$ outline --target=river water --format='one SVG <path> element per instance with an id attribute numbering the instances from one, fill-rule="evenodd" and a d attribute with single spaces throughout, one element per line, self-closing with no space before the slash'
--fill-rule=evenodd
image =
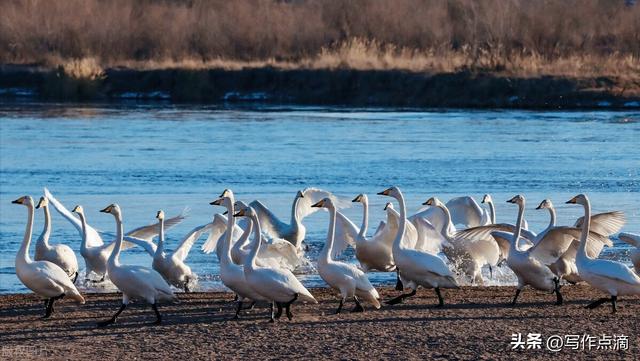
<path id="1" fill-rule="evenodd" d="M 114 218 L 97 211 L 114 201 L 123 207 L 125 230 L 154 222 L 157 209 L 163 209 L 170 216 L 189 206 L 190 217 L 167 234 L 170 249 L 194 226 L 208 222 L 216 209 L 207 204 L 226 188 L 233 189 L 237 198 L 249 201 L 259 199 L 287 221 L 295 191 L 312 185 L 351 198 L 359 193 L 369 193 L 371 204 L 370 224 L 375 225 L 384 215 L 382 208 L 388 199 L 373 195 L 391 185 L 398 185 L 406 195 L 409 212 L 418 210 L 423 201 L 434 195 L 444 200 L 454 196 L 491 194 L 497 204 L 498 221 L 515 223 L 516 207 L 503 202 L 520 192 L 528 199 L 526 214 L 531 230 L 540 231 L 548 223 L 548 212 L 534 209 L 543 198 L 552 198 L 558 209 L 558 224 L 570 224 L 583 212 L 581 207 L 564 205 L 564 201 L 581 191 L 589 195 L 595 212 L 622 210 L 627 214 L 626 231 L 640 233 L 640 113 L 599 111 L 559 112 L 542 111 L 460 110 L 430 111 L 309 107 L 223 107 L 121 104 L 75 105 L 0 103 L 0 293 L 28 292 L 15 276 L 14 259 L 24 233 L 26 209 L 9 202 L 27 193 L 37 200 L 45 186 L 68 207 L 83 204 L 89 223 L 101 231 L 114 232 Z M 217 257 L 200 252 L 201 241 L 192 250 L 187 261 L 200 276 L 200 289 L 220 289 Z M 328 215 L 323 211 L 306 218 L 308 251 L 307 256 L 313 264 L 326 237 Z M 51 243 L 66 243 L 76 251 L 82 269 L 85 265 L 79 253 L 80 237 L 74 228 L 54 211 Z M 150 265 L 150 258 L 140 249 L 126 250 L 122 262 Z M 616 246 L 603 252 L 603 256 L 628 262 L 626 245 L 614 240 Z M 489 284 L 512 284 L 516 280 L 505 266 L 489 280 Z M 310 267 L 300 276 L 308 286 L 324 285 Z M 361 221 L 361 206 L 343 210 L 358 225 Z M 377 283 L 391 283 L 395 276 L 376 272 L 370 278 Z M 43 216 L 37 211 L 33 239 L 41 232 Z M 352 251 L 345 256 L 353 262 Z"/>

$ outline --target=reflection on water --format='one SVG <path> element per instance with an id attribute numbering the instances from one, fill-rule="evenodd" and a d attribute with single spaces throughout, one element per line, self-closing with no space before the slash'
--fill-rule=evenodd
<path id="1" fill-rule="evenodd" d="M 625 230 L 640 233 L 640 150 L 640 112 L 433 111 L 299 107 L 234 108 L 171 106 L 167 104 L 71 106 L 14 103 L 0 106 L 0 293 L 27 291 L 14 275 L 13 260 L 23 236 L 26 210 L 9 202 L 26 193 L 38 198 L 46 185 L 67 207 L 83 204 L 90 224 L 101 230 L 114 232 L 114 219 L 97 211 L 113 201 L 122 205 L 126 229 L 154 222 L 157 209 L 164 209 L 167 214 L 179 213 L 186 205 L 192 209 L 190 218 L 166 234 L 171 248 L 194 226 L 207 222 L 216 210 L 207 204 L 225 188 L 232 188 L 240 199 L 249 201 L 258 198 L 287 220 L 295 191 L 308 186 L 320 187 L 350 198 L 361 192 L 370 194 L 371 206 L 370 225 L 383 218 L 384 199 L 373 194 L 391 184 L 399 185 L 405 193 L 410 211 L 416 211 L 424 200 L 435 194 L 443 200 L 453 196 L 491 193 L 497 202 L 498 221 L 514 223 L 516 207 L 502 202 L 519 192 L 528 196 L 527 217 L 533 230 L 541 230 L 548 222 L 548 213 L 533 209 L 544 198 L 551 198 L 558 207 L 558 223 L 571 224 L 581 213 L 581 208 L 561 204 L 579 191 L 589 193 L 595 211 L 624 210 L 628 220 Z M 220 287 L 215 256 L 202 254 L 196 245 L 188 259 L 205 289 Z M 325 211 L 305 219 L 310 249 L 307 255 L 313 264 L 324 241 L 328 220 Z M 69 244 L 79 253 L 80 238 L 74 228 L 54 212 L 52 241 Z M 140 249 L 126 251 L 122 261 L 150 265 L 150 259 Z M 490 284 L 513 283 L 513 276 L 506 268 L 495 270 Z M 627 249 L 616 240 L 614 247 L 602 256 L 626 260 Z M 310 286 L 323 284 L 310 266 L 302 277 Z M 361 207 L 355 206 L 344 211 L 357 225 L 361 222 Z M 370 275 L 375 282 L 393 282 L 395 275 L 378 273 Z M 43 216 L 37 212 L 34 239 L 40 234 Z M 353 261 L 353 252 L 344 255 Z"/>

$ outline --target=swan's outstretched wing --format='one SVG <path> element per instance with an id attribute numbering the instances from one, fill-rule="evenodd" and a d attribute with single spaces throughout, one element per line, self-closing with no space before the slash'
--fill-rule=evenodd
<path id="1" fill-rule="evenodd" d="M 226 235 L 227 223 L 227 218 L 223 215 L 219 214 L 215 214 L 209 230 L 208 231 L 209 234 L 203 245 L 201 249 L 204 253 L 210 253 L 214 251 L 217 247 L 220 240 Z M 243 233 L 243 229 L 236 224 L 234 227 L 233 237 L 236 239 L 240 237 Z"/>
<path id="2" fill-rule="evenodd" d="M 261 228 L 261 231 L 271 237 L 280 237 L 290 226 L 282 221 L 262 203 L 258 200 L 255 200 L 248 205 L 256 211 Z"/>
<path id="3" fill-rule="evenodd" d="M 190 231 L 182 241 L 179 246 L 175 249 L 173 253 L 173 257 L 183 262 L 187 257 L 189 252 L 193 245 L 202 235 L 212 231 L 214 228 L 214 222 L 212 222 L 196 227 Z"/>
<path id="4" fill-rule="evenodd" d="M 156 244 L 153 243 L 153 241 L 145 239 L 140 239 L 135 237 L 129 236 L 123 236 L 124 242 L 121 249 L 126 249 L 130 248 L 134 246 L 138 246 L 142 248 L 152 257 L 154 256 L 157 248 Z"/>
<path id="5" fill-rule="evenodd" d="M 640 235 L 628 233 L 619 233 L 619 239 L 624 242 L 630 245 L 635 247 L 640 248 Z"/>
<path id="6" fill-rule="evenodd" d="M 330 198 L 333 202 L 337 209 L 347 208 L 351 206 L 352 202 L 339 197 L 330 192 L 315 188 L 307 188 L 302 191 L 303 197 L 298 201 L 298 205 L 296 210 L 298 219 L 301 220 L 310 215 L 323 208 L 311 207 L 314 204 L 325 198 Z"/>
<path id="7" fill-rule="evenodd" d="M 125 235 L 141 239 L 151 240 L 159 235 L 159 228 L 158 223 L 154 223 L 146 226 L 139 227 L 126 233 Z M 166 219 L 164 223 L 165 230 L 168 230 L 180 223 L 187 217 L 189 209 L 185 208 L 180 214 L 174 217 Z"/>
<path id="8" fill-rule="evenodd" d="M 408 221 L 406 224 L 404 236 L 402 240 L 402 244 L 407 248 L 416 249 L 418 245 L 422 241 L 419 237 L 418 231 L 412 222 Z M 389 206 L 387 209 L 388 224 L 396 224 L 399 229 L 400 215 L 396 210 Z M 397 232 L 397 228 L 396 231 L 393 235 L 393 239 L 395 239 Z"/>
<path id="9" fill-rule="evenodd" d="M 595 232 L 605 236 L 610 236 L 620 231 L 625 224 L 626 220 L 623 212 L 619 211 L 612 211 L 614 212 L 599 213 L 591 216 L 590 229 L 591 232 Z M 581 228 L 584 221 L 584 216 L 578 218 L 573 227 Z"/>
<path id="10" fill-rule="evenodd" d="M 76 228 L 82 238 L 82 225 L 81 221 L 77 218 L 60 202 L 51 194 L 47 188 L 44 188 L 44 192 L 45 196 L 54 207 L 58 213 L 62 215 L 65 218 Z M 87 234 L 87 247 L 97 247 L 103 245 L 104 243 L 100 235 L 97 230 L 96 230 L 88 224 L 86 228 Z"/>
<path id="11" fill-rule="evenodd" d="M 446 203 L 446 206 L 449 210 L 451 215 L 452 223 L 465 225 L 465 228 L 469 228 L 484 225 L 490 223 L 490 218 L 488 212 L 479 205 L 475 200 L 475 199 L 469 196 L 463 196 L 461 197 L 453 198 Z"/>
<path id="12" fill-rule="evenodd" d="M 426 208 L 422 208 L 419 212 L 407 218 L 412 222 L 417 218 L 422 218 L 428 221 L 432 225 L 440 232 L 447 226 L 447 219 L 445 214 L 443 210 L 438 207 L 428 206 Z"/>
<path id="13" fill-rule="evenodd" d="M 332 257 L 336 257 L 340 255 L 349 245 L 355 248 L 356 246 L 356 240 L 359 234 L 360 230 L 355 224 L 340 212 L 338 210 L 336 213 L 336 222 L 335 239 L 333 244 L 332 253 Z"/>
<path id="14" fill-rule="evenodd" d="M 374 236 L 378 234 L 384 230 L 386 223 L 385 221 L 380 221 L 380 222 L 374 233 Z"/>
<path id="15" fill-rule="evenodd" d="M 443 245 L 448 245 L 449 243 L 433 225 L 425 219 L 417 217 L 411 222 L 417 231 L 417 240 L 415 248 L 432 254 L 437 255 L 442 249 Z"/>
<path id="16" fill-rule="evenodd" d="M 287 269 L 292 271 L 300 264 L 300 256 L 296 247 L 286 240 L 280 239 L 273 239 L 262 244 L 258 254 L 258 263 L 264 267 L 275 267 Z"/>
<path id="17" fill-rule="evenodd" d="M 553 263 L 564 254 L 566 253 L 574 241 L 579 239 L 582 231 L 578 228 L 570 227 L 554 227 L 548 231 L 546 235 L 535 245 L 530 250 L 530 255 L 543 263 L 549 265 Z M 606 237 L 590 231 L 588 244 L 611 244 L 611 241 Z"/>
<path id="18" fill-rule="evenodd" d="M 516 226 L 509 224 L 491 224 L 493 225 L 480 226 L 467 229 L 456 232 L 455 237 L 456 241 L 464 240 L 471 241 L 478 239 L 488 239 L 493 232 L 505 232 L 513 234 L 516 230 Z M 534 233 L 524 229 L 522 229 L 521 233 L 521 237 L 533 242 L 537 236 Z"/>

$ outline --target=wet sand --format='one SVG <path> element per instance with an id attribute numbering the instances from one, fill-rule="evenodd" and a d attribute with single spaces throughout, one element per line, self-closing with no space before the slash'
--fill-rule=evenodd
<path id="1" fill-rule="evenodd" d="M 593 310 L 583 309 L 587 302 L 603 295 L 586 286 L 565 286 L 563 290 L 565 306 L 554 306 L 555 295 L 527 289 L 521 294 L 517 307 L 508 306 L 514 292 L 514 287 L 471 287 L 443 291 L 446 307 L 436 309 L 437 298 L 432 290 L 420 290 L 417 295 L 402 304 L 375 310 L 370 307 L 363 313 L 349 313 L 353 303 L 347 304 L 342 314 L 334 315 L 338 300 L 328 289 L 311 289 L 319 301 L 318 305 L 294 304 L 294 319 L 290 322 L 284 316 L 274 324 L 268 323 L 268 307 L 260 306 L 245 312 L 240 320 L 232 320 L 234 309 L 231 294 L 220 292 L 180 294 L 180 304 L 164 304 L 159 306 L 164 318 L 161 326 L 149 325 L 156 319 L 149 305 L 133 304 L 122 314 L 117 323 L 105 328 L 96 328 L 96 321 L 108 318 L 120 307 L 119 294 L 86 294 L 86 305 L 78 305 L 69 300 L 60 301 L 51 320 L 42 320 L 43 302 L 33 295 L 0 295 L 0 360 L 54 359 L 113 360 L 129 359 L 179 360 L 186 359 L 428 359 L 547 359 L 551 356 L 563 360 L 586 359 L 638 359 L 640 337 L 640 297 L 621 297 L 618 302 L 618 314 L 611 314 L 610 303 Z M 629 335 L 629 350 L 562 350 L 553 354 L 542 345 L 542 350 L 511 350 L 511 337 L 520 332 L 525 340 L 528 333 L 540 333 L 545 341 L 550 335 Z M 390 289 L 380 289 L 383 299 L 387 300 L 398 293 Z"/>

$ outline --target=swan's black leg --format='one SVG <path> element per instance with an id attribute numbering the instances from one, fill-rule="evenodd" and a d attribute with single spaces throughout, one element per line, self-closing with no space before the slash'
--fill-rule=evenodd
<path id="1" fill-rule="evenodd" d="M 237 303 L 236 310 L 235 314 L 234 319 L 238 319 L 239 317 L 240 312 L 242 309 L 243 301 L 241 300 L 240 299 Z"/>
<path id="2" fill-rule="evenodd" d="M 559 283 L 559 279 L 558 278 L 554 278 L 554 280 L 553 280 L 555 285 L 554 292 L 556 293 L 557 299 L 555 305 L 562 305 L 563 303 L 563 298 L 560 292 L 560 289 L 561 287 Z"/>
<path id="3" fill-rule="evenodd" d="M 403 291 L 404 287 L 403 288 L 403 284 L 399 276 L 399 271 L 398 269 L 396 270 L 397 276 L 397 280 L 395 288 L 395 290 L 399 291 Z"/>
<path id="4" fill-rule="evenodd" d="M 156 303 L 155 303 L 151 305 L 154 312 L 156 316 L 156 321 L 152 324 L 157 325 L 161 324 L 162 320 L 161 314 L 160 314 Z"/>
<path id="5" fill-rule="evenodd" d="M 275 301 L 271 302 L 270 307 L 270 321 L 268 322 L 275 322 L 274 315 L 274 302 Z"/>
<path id="6" fill-rule="evenodd" d="M 185 293 L 189 293 L 190 291 L 188 285 L 188 283 L 185 283 L 184 287 L 184 291 Z"/>
<path id="7" fill-rule="evenodd" d="M 516 292 L 514 297 L 511 303 L 511 304 L 513 307 L 516 303 L 520 293 L 521 293 L 521 289 L 516 289 Z"/>
<path id="8" fill-rule="evenodd" d="M 290 311 L 290 307 L 292 303 L 293 303 L 297 300 L 298 296 L 298 293 L 295 293 L 292 299 L 293 300 L 291 300 L 285 304 L 286 314 L 287 318 L 290 320 L 292 320 L 293 316 L 292 312 Z"/>
<path id="9" fill-rule="evenodd" d="M 46 306 L 45 311 L 45 315 L 41 318 L 45 319 L 49 318 L 51 316 L 52 312 L 52 310 L 53 298 L 50 298 L 45 301 Z"/>
<path id="10" fill-rule="evenodd" d="M 616 305 L 617 297 L 618 296 L 611 296 L 612 312 L 612 313 L 616 313 L 617 311 Z"/>
<path id="11" fill-rule="evenodd" d="M 363 307 L 356 296 L 353 297 L 355 303 L 355 307 L 353 308 L 351 312 L 364 312 L 364 308 Z"/>
<path id="12" fill-rule="evenodd" d="M 493 279 L 493 268 L 490 264 L 489 266 L 490 275 L 490 279 Z"/>
<path id="13" fill-rule="evenodd" d="M 237 302 L 239 300 L 239 296 L 236 294 L 235 293 L 234 298 L 232 302 Z"/>
<path id="14" fill-rule="evenodd" d="M 275 318 L 278 319 L 281 317 L 282 313 L 282 303 L 278 302 L 276 302 L 277 310 L 276 315 L 275 313 Z"/>
<path id="15" fill-rule="evenodd" d="M 586 306 L 585 307 L 585 308 L 592 309 L 596 308 L 606 302 L 610 300 L 610 298 L 601 298 L 595 301 L 594 301 Z"/>
<path id="16" fill-rule="evenodd" d="M 392 305 L 398 304 L 403 302 L 405 298 L 407 298 L 415 295 L 416 294 L 416 290 L 415 289 L 411 292 L 407 294 L 402 294 L 397 297 L 390 300 L 386 302 L 387 304 Z"/>
<path id="17" fill-rule="evenodd" d="M 77 272 L 76 271 L 75 276 L 73 280 L 74 285 L 75 284 L 78 278 L 79 274 L 79 272 Z"/>
<path id="18" fill-rule="evenodd" d="M 127 306 L 127 305 L 123 303 L 118 311 L 113 315 L 111 319 L 105 321 L 101 321 L 97 323 L 97 326 L 100 327 L 104 327 L 114 323 L 120 314 Z"/>
<path id="19" fill-rule="evenodd" d="M 343 298 L 341 298 L 339 303 L 338 308 L 337 308 L 335 313 L 338 314 L 341 312 L 343 305 L 344 301 Z"/>
<path id="20" fill-rule="evenodd" d="M 444 305 L 444 300 L 441 294 L 439 287 L 436 287 L 435 290 L 435 292 L 438 298 L 438 306 L 436 307 L 443 307 Z"/>

